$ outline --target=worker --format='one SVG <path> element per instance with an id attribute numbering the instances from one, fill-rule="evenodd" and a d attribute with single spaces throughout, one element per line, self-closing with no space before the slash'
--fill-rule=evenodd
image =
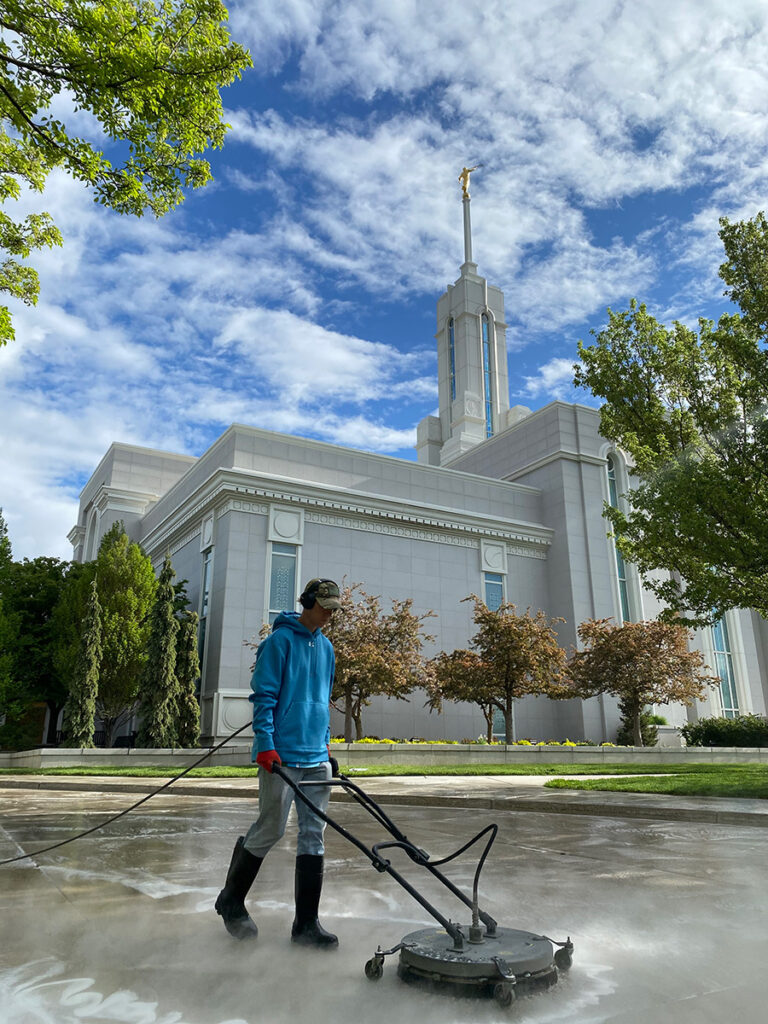
<path id="1" fill-rule="evenodd" d="M 296 783 L 328 780 L 338 769 L 330 754 L 330 699 L 335 669 L 334 647 L 322 631 L 341 606 L 339 586 L 331 579 L 310 579 L 300 596 L 301 613 L 286 611 L 279 614 L 268 637 L 260 644 L 251 681 L 254 737 L 252 758 L 259 766 L 259 816 L 247 833 L 236 841 L 225 884 L 214 905 L 229 933 L 240 940 L 255 938 L 259 930 L 247 911 L 244 901 L 268 852 L 282 838 L 291 805 L 295 800 L 298 820 L 295 872 L 295 915 L 291 935 L 294 943 L 325 949 L 338 948 L 338 938 L 324 929 L 317 918 L 323 879 L 325 822 L 299 799 L 292 788 L 272 771 L 275 764 Z M 324 813 L 330 798 L 330 786 L 311 786 L 307 791 L 310 799 Z"/>

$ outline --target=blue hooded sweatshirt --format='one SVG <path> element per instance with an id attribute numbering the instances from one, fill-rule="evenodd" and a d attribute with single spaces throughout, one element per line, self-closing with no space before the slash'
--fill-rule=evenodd
<path id="1" fill-rule="evenodd" d="M 330 698 L 335 669 L 334 647 L 319 628 L 312 633 L 299 620 L 299 613 L 282 611 L 275 621 L 272 632 L 259 646 L 251 684 L 252 692 L 254 737 L 252 760 L 262 751 L 276 750 L 284 764 L 291 766 L 308 766 L 328 760 L 327 744 L 330 740 Z"/>

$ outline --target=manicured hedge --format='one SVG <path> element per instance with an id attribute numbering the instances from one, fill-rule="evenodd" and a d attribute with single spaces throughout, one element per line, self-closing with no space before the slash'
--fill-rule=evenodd
<path id="1" fill-rule="evenodd" d="M 753 714 L 748 714 L 729 719 L 721 717 L 702 718 L 696 723 L 689 723 L 682 727 L 681 732 L 688 746 L 734 747 L 768 747 L 768 720 Z"/>

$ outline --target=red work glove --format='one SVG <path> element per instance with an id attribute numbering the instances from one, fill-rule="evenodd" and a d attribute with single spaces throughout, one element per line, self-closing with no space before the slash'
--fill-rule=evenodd
<path id="1" fill-rule="evenodd" d="M 282 763 L 279 755 L 276 750 L 265 751 L 259 752 L 256 759 L 257 764 L 272 774 L 272 767 L 275 762 L 279 767 Z"/>

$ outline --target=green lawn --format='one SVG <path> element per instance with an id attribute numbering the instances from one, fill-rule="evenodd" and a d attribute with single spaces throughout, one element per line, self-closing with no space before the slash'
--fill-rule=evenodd
<path id="1" fill-rule="evenodd" d="M 768 765 L 742 764 L 713 765 L 709 764 L 589 764 L 575 765 L 556 763 L 529 765 L 518 764 L 498 765 L 490 764 L 431 766 L 372 766 L 362 769 L 342 769 L 351 778 L 395 776 L 413 776 L 554 775 L 571 777 L 555 779 L 545 783 L 550 788 L 585 789 L 608 791 L 768 799 Z M 109 776 L 144 778 L 169 778 L 181 774 L 183 769 L 140 767 L 105 767 L 87 768 L 0 768 L 0 775 Z M 256 767 L 198 767 L 189 772 L 187 777 L 220 778 L 254 778 L 257 772 Z M 611 774 L 636 778 L 596 779 L 583 778 L 594 774 Z"/>
<path id="2" fill-rule="evenodd" d="M 345 768 L 342 764 L 342 771 L 350 777 L 417 776 L 550 775 L 587 775 L 608 772 L 618 774 L 636 773 L 640 771 L 649 773 L 686 771 L 688 766 L 682 765 L 645 765 L 640 767 L 627 764 L 620 764 L 609 766 L 594 764 L 578 765 L 553 763 L 527 766 L 522 764 L 504 765 L 485 764 L 463 765 L 429 766 L 382 765 L 363 768 Z M 109 776 L 134 777 L 140 778 L 151 777 L 169 778 L 181 774 L 183 768 L 123 767 L 105 767 L 51 767 L 42 769 L 24 768 L 0 768 L 0 775 Z M 194 768 L 188 773 L 188 777 L 225 778 L 254 777 L 258 771 L 257 767 L 243 766 L 239 767 L 219 766 Z"/>
<path id="3" fill-rule="evenodd" d="M 684 771 L 677 771 L 669 777 L 643 777 L 620 779 L 554 779 L 545 784 L 547 788 L 664 794 L 686 796 L 702 796 L 768 799 L 768 765 L 698 765 L 673 767 L 678 768 L 683 767 Z"/>

